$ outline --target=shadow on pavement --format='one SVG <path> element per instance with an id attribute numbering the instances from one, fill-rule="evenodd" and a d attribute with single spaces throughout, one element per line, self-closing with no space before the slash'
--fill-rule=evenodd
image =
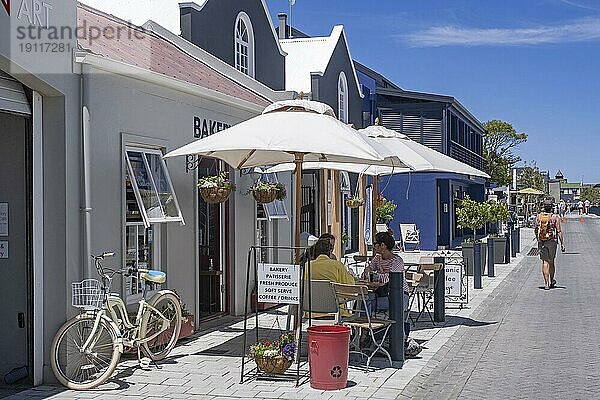
<path id="1" fill-rule="evenodd" d="M 438 328 L 460 326 L 477 327 L 490 325 L 498 323 L 495 321 L 491 322 L 483 321 L 479 321 L 464 317 L 456 316 L 447 316 L 445 324 L 441 322 L 434 325 L 430 322 L 424 323 L 419 323 L 415 326 L 411 326 L 411 331 L 418 331 L 424 329 Z"/>

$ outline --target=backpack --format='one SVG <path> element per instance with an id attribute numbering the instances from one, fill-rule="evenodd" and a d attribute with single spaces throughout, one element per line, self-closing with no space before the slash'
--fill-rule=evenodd
<path id="1" fill-rule="evenodd" d="M 540 214 L 538 217 L 538 224 L 537 239 L 541 241 L 553 240 L 556 236 L 556 226 L 555 228 L 556 222 L 553 214 Z"/>

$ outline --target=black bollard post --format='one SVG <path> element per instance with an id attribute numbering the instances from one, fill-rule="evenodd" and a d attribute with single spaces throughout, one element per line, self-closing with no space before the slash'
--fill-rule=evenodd
<path id="1" fill-rule="evenodd" d="M 474 287 L 476 289 L 482 289 L 482 274 L 481 251 L 481 242 L 476 241 L 473 246 L 473 265 Z"/>
<path id="2" fill-rule="evenodd" d="M 512 258 L 516 258 L 517 254 L 517 248 L 516 243 L 517 233 L 515 228 L 513 226 L 513 228 L 511 232 L 511 254 Z"/>
<path id="3" fill-rule="evenodd" d="M 445 257 L 434 257 L 434 264 L 441 264 L 441 268 L 434 271 L 434 281 L 435 285 L 434 290 L 434 322 L 445 322 Z"/>
<path id="4" fill-rule="evenodd" d="M 494 238 L 488 237 L 487 242 L 487 257 L 488 277 L 494 277 L 495 275 L 494 265 L 495 259 L 495 255 Z"/>
<path id="5" fill-rule="evenodd" d="M 404 319 L 403 278 L 403 273 L 399 272 L 390 272 L 389 293 L 389 303 L 390 319 L 391 319 L 397 322 L 390 327 L 390 353 L 392 360 L 404 362 Z"/>
<path id="6" fill-rule="evenodd" d="M 521 253 L 521 246 L 520 235 L 520 231 L 521 227 L 517 227 L 516 230 L 516 237 L 515 241 L 516 253 Z"/>
<path id="7" fill-rule="evenodd" d="M 511 244 L 510 231 L 507 231 L 505 234 L 506 245 L 505 248 L 505 262 L 506 264 L 510 263 L 511 251 Z"/>

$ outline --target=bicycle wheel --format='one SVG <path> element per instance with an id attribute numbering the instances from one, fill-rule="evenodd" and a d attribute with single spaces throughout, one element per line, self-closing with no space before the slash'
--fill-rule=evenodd
<path id="1" fill-rule="evenodd" d="M 51 349 L 51 365 L 54 373 L 59 382 L 70 389 L 79 390 L 85 390 L 93 388 L 101 384 L 111 376 L 120 358 L 121 353 L 116 345 L 117 341 L 117 334 L 109 323 L 103 319 L 100 322 L 97 330 L 89 348 L 84 351 L 81 350 L 92 332 L 95 321 L 95 316 L 89 315 L 80 315 L 64 323 L 53 338 Z"/>
<path id="2" fill-rule="evenodd" d="M 181 327 L 181 306 L 178 298 L 172 293 L 165 293 L 153 299 L 149 304 L 161 313 L 167 319 L 168 327 L 154 338 L 146 342 L 142 343 L 142 349 L 147 356 L 154 360 L 161 360 L 165 358 L 173 348 L 178 340 Z M 157 313 L 151 309 L 147 309 L 143 316 L 140 331 L 140 337 L 145 338 L 155 335 L 162 330 L 164 319 Z"/>

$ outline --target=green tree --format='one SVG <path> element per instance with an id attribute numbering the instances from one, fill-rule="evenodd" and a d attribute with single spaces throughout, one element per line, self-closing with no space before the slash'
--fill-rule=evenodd
<path id="1" fill-rule="evenodd" d="M 589 187 L 585 187 L 581 189 L 581 198 L 584 200 L 589 200 L 592 204 L 596 204 L 600 203 L 600 190 L 599 188 Z"/>
<path id="2" fill-rule="evenodd" d="M 518 180 L 520 188 L 533 188 L 545 192 L 545 182 L 544 178 L 534 161 L 531 166 L 527 166 L 522 170 Z"/>
<path id="3" fill-rule="evenodd" d="M 510 184 L 510 170 L 521 158 L 513 153 L 513 149 L 522 143 L 526 142 L 527 138 L 527 133 L 518 133 L 510 123 L 498 120 L 490 120 L 483 124 L 487 131 L 484 135 L 484 142 L 483 155 L 485 162 L 484 171 L 490 175 L 492 180 L 501 185 L 506 185 Z"/>
<path id="4" fill-rule="evenodd" d="M 457 211 L 457 221 L 460 228 L 469 228 L 473 230 L 473 241 L 475 241 L 476 235 L 476 230 L 484 226 L 488 213 L 488 208 L 487 204 L 478 202 L 472 199 L 467 195 L 461 202 L 461 204 Z"/>

